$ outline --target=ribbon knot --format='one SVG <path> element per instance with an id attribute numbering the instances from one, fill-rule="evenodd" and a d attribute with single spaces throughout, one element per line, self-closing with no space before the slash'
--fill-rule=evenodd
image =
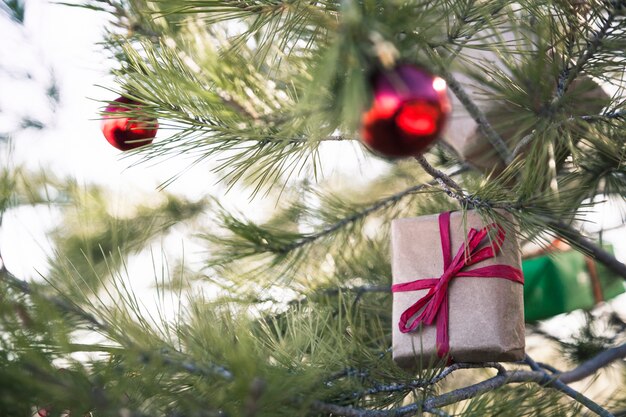
<path id="1" fill-rule="evenodd" d="M 506 236 L 504 229 L 496 223 L 492 223 L 479 230 L 471 228 L 464 243 L 458 250 L 456 254 L 452 259 L 450 235 L 450 212 L 446 212 L 439 215 L 439 225 L 444 268 L 442 275 L 438 278 L 426 278 L 393 285 L 392 292 L 402 292 L 424 290 L 429 291 L 402 313 L 398 324 L 401 332 L 406 333 L 413 331 L 421 324 L 426 325 L 431 325 L 436 322 L 437 334 L 436 340 L 438 357 L 443 358 L 449 354 L 449 346 L 448 323 L 449 319 L 448 296 L 448 287 L 453 278 L 464 277 L 495 278 L 506 279 L 523 284 L 523 278 L 522 271 L 509 265 L 494 265 L 465 270 L 465 268 L 487 259 L 496 257 L 500 252 Z"/>

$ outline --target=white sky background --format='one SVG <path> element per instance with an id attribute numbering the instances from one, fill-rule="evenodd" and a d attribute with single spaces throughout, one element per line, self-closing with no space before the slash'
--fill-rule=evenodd
<path id="1" fill-rule="evenodd" d="M 75 177 L 81 183 L 93 182 L 105 185 L 113 191 L 112 204 L 122 212 L 131 202 L 158 199 L 157 186 L 185 168 L 188 162 L 180 156 L 153 166 L 144 164 L 128 169 L 130 161 L 120 157 L 121 153 L 109 145 L 102 135 L 97 118 L 102 104 L 95 100 L 114 100 L 115 94 L 95 85 L 114 86 L 112 77 L 107 73 L 114 62 L 107 62 L 99 45 L 107 19 L 107 14 L 53 4 L 44 0 L 27 0 L 25 28 L 0 18 L 0 131 L 6 130 L 18 116 L 37 116 L 50 124 L 43 132 L 33 130 L 15 137 L 13 153 L 7 158 L 6 147 L 0 147 L 0 163 L 24 164 L 33 169 L 45 168 L 55 175 Z M 46 252 L 49 248 L 45 233 L 55 226 L 55 212 L 47 209 L 25 208 L 8 213 L 0 230 L 0 249 L 8 268 L 22 278 L 35 278 L 46 270 Z M 331 160 L 327 173 L 337 169 L 351 173 L 351 178 L 374 178 L 384 165 L 373 159 L 361 157 L 360 152 L 349 150 L 353 145 L 330 144 L 332 151 L 324 152 L 324 158 Z M 168 188 L 168 192 L 198 199 L 208 191 L 218 190 L 206 164 L 199 164 Z M 56 113 L 51 114 L 44 91 L 49 67 L 53 69 L 60 89 L 61 101 Z M 589 226 L 590 230 L 611 227 L 625 223 L 618 210 L 605 210 L 592 216 L 595 223 Z M 618 258 L 626 262 L 626 237 L 623 228 L 605 233 L 605 239 L 615 245 Z M 180 249 L 184 242 L 188 256 L 202 255 L 183 233 L 173 237 L 173 246 Z M 245 204 L 247 196 L 230 193 L 227 199 L 248 215 Z M 132 269 L 152 271 L 151 259 L 143 257 Z M 29 71 L 40 82 L 19 81 L 18 73 Z M 7 69 L 16 75 L 10 78 L 5 75 Z"/>

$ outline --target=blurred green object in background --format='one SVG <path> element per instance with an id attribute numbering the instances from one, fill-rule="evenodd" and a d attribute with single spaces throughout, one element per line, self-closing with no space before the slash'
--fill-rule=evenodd
<path id="1" fill-rule="evenodd" d="M 591 260 L 584 255 L 574 250 L 566 250 L 547 254 L 523 260 L 522 265 L 525 280 L 524 295 L 525 321 L 530 322 L 549 318 L 559 314 L 573 311 L 579 309 L 592 309 L 599 301 L 611 299 L 625 292 L 624 280 L 613 273 L 601 264 Z M 595 290 L 597 293 L 594 297 L 594 269 L 598 284 Z M 612 251 L 611 246 L 605 246 L 606 250 Z"/>

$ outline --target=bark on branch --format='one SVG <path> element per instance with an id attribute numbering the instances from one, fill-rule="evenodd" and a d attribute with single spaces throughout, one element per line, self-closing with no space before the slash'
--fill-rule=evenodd
<path id="1" fill-rule="evenodd" d="M 311 408 L 316 411 L 331 413 L 336 416 L 353 417 L 400 417 L 412 415 L 421 411 L 439 415 L 444 412 L 439 408 L 482 395 L 508 384 L 531 383 L 537 384 L 543 387 L 558 390 L 578 402 L 597 415 L 605 417 L 610 417 L 614 415 L 579 392 L 571 388 L 567 384 L 583 379 L 593 374 L 602 368 L 619 359 L 626 357 L 626 344 L 609 349 L 569 371 L 558 374 L 549 374 L 538 364 L 529 357 L 525 361 L 530 367 L 532 371 L 518 370 L 509 371 L 499 364 L 486 363 L 482 364 L 466 364 L 460 363 L 452 365 L 430 380 L 419 383 L 405 384 L 401 386 L 407 393 L 418 387 L 430 385 L 438 382 L 454 371 L 460 369 L 487 367 L 495 367 L 498 371 L 497 375 L 475 384 L 452 391 L 401 407 L 383 410 L 371 410 L 315 401 L 311 404 Z M 369 390 L 368 394 L 385 393 L 395 391 L 395 389 L 383 389 L 376 391 Z"/>
<path id="2" fill-rule="evenodd" d="M 618 260 L 613 255 L 594 243 L 572 227 L 565 223 L 542 215 L 541 220 L 558 235 L 564 238 L 592 256 L 594 259 L 603 264 L 612 271 L 626 280 L 626 265 Z M 462 202 L 465 207 L 480 207 L 501 208 L 510 212 L 518 210 L 520 207 L 497 204 L 482 200 L 474 196 L 470 196 L 464 193 L 459 185 L 451 178 L 430 165 L 424 157 L 417 158 L 419 163 L 429 175 L 436 179 L 448 195 Z"/>

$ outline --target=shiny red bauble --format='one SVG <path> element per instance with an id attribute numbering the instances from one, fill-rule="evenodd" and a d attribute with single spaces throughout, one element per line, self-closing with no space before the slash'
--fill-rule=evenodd
<path id="1" fill-rule="evenodd" d="M 421 155 L 438 139 L 445 125 L 451 110 L 446 83 L 442 78 L 435 76 L 421 68 L 408 64 L 402 64 L 392 69 L 376 73 L 371 81 L 374 96 L 372 106 L 363 116 L 362 121 L 361 140 L 369 149 L 378 154 L 390 158 L 397 158 Z"/>
<path id="2" fill-rule="evenodd" d="M 152 143 L 153 139 L 156 135 L 158 128 L 158 124 L 157 119 L 146 117 L 142 117 L 138 115 L 141 104 L 125 97 L 119 97 L 110 105 L 105 109 L 105 113 L 101 126 L 103 134 L 109 143 L 118 149 L 125 151 L 137 148 Z M 132 112 L 132 116 L 124 116 L 127 112 Z"/>

